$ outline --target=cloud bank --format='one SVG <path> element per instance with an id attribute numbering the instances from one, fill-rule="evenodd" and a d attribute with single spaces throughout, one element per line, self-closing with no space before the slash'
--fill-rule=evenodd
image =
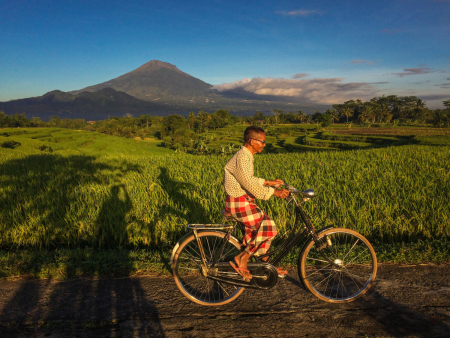
<path id="1" fill-rule="evenodd" d="M 213 88 L 219 92 L 223 92 L 237 90 L 243 90 L 255 94 L 260 95 L 279 96 L 281 101 L 287 98 L 297 101 L 311 102 L 321 104 L 327 104 L 338 103 L 352 99 L 358 99 L 367 100 L 378 95 L 378 91 L 371 83 L 361 82 L 357 82 L 343 83 L 341 78 L 294 79 L 272 78 L 248 78 L 234 82 L 213 86 Z"/>

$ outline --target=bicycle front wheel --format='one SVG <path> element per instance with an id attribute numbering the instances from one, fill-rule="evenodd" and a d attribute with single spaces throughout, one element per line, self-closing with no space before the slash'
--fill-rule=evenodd
<path id="1" fill-rule="evenodd" d="M 210 306 L 223 305 L 235 300 L 244 290 L 244 288 L 209 279 L 204 276 L 205 272 L 198 244 L 193 233 L 179 247 L 174 257 L 173 273 L 176 284 L 182 293 L 189 299 L 197 304 Z M 209 231 L 207 232 L 199 232 L 197 235 L 200 241 L 204 251 L 208 265 L 214 261 L 232 261 L 240 252 L 240 244 L 232 238 L 225 240 L 226 233 Z"/>
<path id="2" fill-rule="evenodd" d="M 319 237 L 323 243 L 327 243 L 327 246 L 321 250 L 317 250 L 316 244 L 312 239 L 307 245 L 300 256 L 298 264 L 299 274 L 305 287 L 319 298 L 327 302 L 340 303 L 351 302 L 366 293 L 373 283 L 376 276 L 377 268 L 377 262 L 376 255 L 370 243 L 364 236 L 352 230 L 339 228 L 335 228 L 326 231 L 320 234 Z"/>

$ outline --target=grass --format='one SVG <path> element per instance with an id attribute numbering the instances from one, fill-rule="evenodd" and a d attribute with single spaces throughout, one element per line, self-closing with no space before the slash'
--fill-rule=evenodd
<path id="1" fill-rule="evenodd" d="M 417 144 L 428 145 L 450 145 L 450 128 L 412 127 L 365 127 L 345 125 L 333 125 L 324 129 L 314 124 L 296 125 L 264 126 L 266 133 L 266 153 L 284 153 L 335 150 L 364 149 Z M 239 125 L 232 128 L 228 127 L 211 131 L 201 134 L 203 147 L 200 153 L 219 154 L 233 154 L 243 142 L 242 135 L 247 125 Z M 190 142 L 178 140 L 179 144 L 167 143 L 173 147 L 178 147 L 180 152 L 197 153 L 199 149 L 194 149 L 194 141 Z"/>
<path id="2" fill-rule="evenodd" d="M 140 156 L 173 154 L 172 150 L 160 146 L 161 141 L 153 139 L 145 139 L 147 140 L 121 138 L 96 132 L 89 132 L 58 128 L 25 128 L 20 129 L 0 129 L 0 146 L 4 143 L 13 141 L 20 143 L 20 146 L 14 147 L 14 153 L 33 154 L 47 153 L 79 155 L 91 155 L 95 156 L 110 155 L 135 155 Z M 45 147 L 41 151 L 38 147 Z M 2 147 L 4 150 L 9 148 Z"/>
<path id="3" fill-rule="evenodd" d="M 181 235 L 187 232 L 186 223 L 221 223 L 220 211 L 223 207 L 223 168 L 229 156 L 196 156 L 161 152 L 153 156 L 151 149 L 155 142 L 148 146 L 144 142 L 94 133 L 56 129 L 46 130 L 0 130 L 0 144 L 12 140 L 21 145 L 0 148 L 0 277 L 27 275 L 34 277 L 68 278 L 89 275 L 122 275 L 167 270 L 166 260 L 170 249 Z M 330 224 L 359 231 L 374 244 L 380 261 L 405 262 L 450 262 L 450 216 L 448 210 L 450 195 L 450 150 L 447 136 L 418 136 L 419 144 L 374 149 L 273 154 L 255 156 L 256 175 L 270 179 L 280 178 L 301 189 L 314 188 L 319 198 L 305 204 L 306 209 L 317 229 Z M 283 201 L 274 198 L 260 204 L 275 220 L 282 235 L 288 230 L 293 218 Z M 296 264 L 293 254 L 286 258 L 285 264 Z M 43 145 L 51 147 L 53 152 L 37 149 Z M 155 150 L 168 150 L 155 146 Z"/>
<path id="4" fill-rule="evenodd" d="M 170 257 L 170 251 L 168 247 L 159 249 L 120 249 L 98 250 L 91 248 L 61 249 L 53 250 L 20 250 L 13 252 L 0 250 L 0 279 L 27 278 L 50 278 L 60 280 L 84 277 L 102 277 L 107 276 L 122 277 L 134 275 L 159 274 L 171 274 Z M 438 240 L 426 241 L 420 240 L 412 243 L 401 243 L 385 245 L 374 245 L 379 263 L 423 264 L 430 263 L 439 264 L 449 262 L 450 254 L 450 247 L 447 240 Z M 285 266 L 296 267 L 300 248 L 296 248 L 281 262 Z"/>

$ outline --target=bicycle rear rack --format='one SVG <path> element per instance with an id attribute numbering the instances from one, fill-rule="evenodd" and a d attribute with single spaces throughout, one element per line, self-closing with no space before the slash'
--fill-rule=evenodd
<path id="1" fill-rule="evenodd" d="M 235 225 L 231 224 L 188 224 L 188 226 L 186 226 L 190 229 L 197 230 L 222 230 L 234 228 L 232 227 Z"/>

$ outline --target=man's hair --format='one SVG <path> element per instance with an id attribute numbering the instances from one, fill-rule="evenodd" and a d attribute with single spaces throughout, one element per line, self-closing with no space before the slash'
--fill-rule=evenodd
<path id="1" fill-rule="evenodd" d="M 249 143 L 250 139 L 254 139 L 258 137 L 260 135 L 265 133 L 265 131 L 261 128 L 257 126 L 248 126 L 244 132 L 244 139 L 245 143 Z"/>

